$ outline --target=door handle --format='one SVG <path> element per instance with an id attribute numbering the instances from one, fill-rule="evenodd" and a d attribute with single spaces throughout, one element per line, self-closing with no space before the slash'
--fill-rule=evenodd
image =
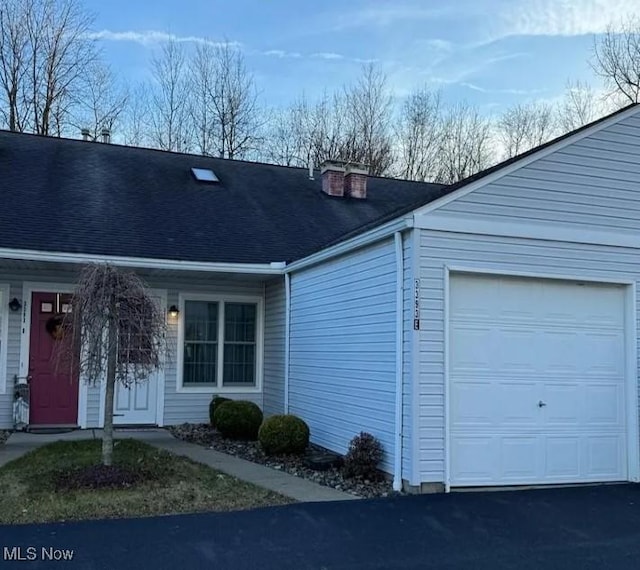
<path id="1" fill-rule="evenodd" d="M 538 407 L 541 408 L 546 406 L 547 404 L 541 400 L 538 403 Z"/>

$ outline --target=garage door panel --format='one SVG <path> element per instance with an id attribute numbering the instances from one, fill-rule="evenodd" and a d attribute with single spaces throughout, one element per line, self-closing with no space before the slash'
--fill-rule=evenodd
<path id="1" fill-rule="evenodd" d="M 457 381 L 451 395 L 455 419 L 454 427 L 465 426 L 490 426 L 495 423 L 496 408 L 495 408 L 492 383 L 488 382 L 472 381 Z"/>
<path id="2" fill-rule="evenodd" d="M 494 357 L 495 351 L 491 328 L 487 327 L 480 328 L 476 327 L 467 327 L 457 326 L 453 329 L 457 340 L 456 345 L 451 347 L 451 353 L 452 371 L 457 372 L 463 372 L 470 369 L 475 374 L 483 371 L 490 373 L 495 367 Z"/>
<path id="3" fill-rule="evenodd" d="M 572 436 L 548 436 L 544 438 L 544 477 L 556 481 L 563 479 L 572 480 L 579 480 L 581 477 L 581 461 L 582 438 L 577 435 Z"/>
<path id="4" fill-rule="evenodd" d="M 501 470 L 500 474 L 500 478 L 506 482 L 524 480 L 531 480 L 536 478 L 540 471 L 540 467 L 538 463 L 539 452 L 538 454 L 539 437 L 535 436 L 520 436 L 500 437 L 501 457 L 500 466 Z"/>
<path id="5" fill-rule="evenodd" d="M 609 426 L 622 428 L 624 421 L 624 387 L 618 384 L 614 385 L 608 384 L 591 384 L 584 387 L 585 393 L 585 404 L 584 411 L 586 424 L 592 426 Z"/>
<path id="6" fill-rule="evenodd" d="M 451 481 L 454 485 L 484 485 L 582 482 L 624 480 L 627 476 L 626 456 L 624 287 L 561 282 L 552 280 L 459 275 L 450 278 L 449 368 Z"/>
<path id="7" fill-rule="evenodd" d="M 456 480 L 470 484 L 474 484 L 478 481 L 494 481 L 497 474 L 495 458 L 499 452 L 497 444 L 497 438 L 490 436 L 466 436 L 464 437 L 453 437 L 451 442 L 452 450 L 452 462 L 451 467 L 452 475 Z"/>
<path id="8" fill-rule="evenodd" d="M 625 479 L 625 470 L 620 467 L 624 462 L 624 454 L 625 441 L 623 437 L 618 435 L 611 435 L 609 436 L 593 436 L 585 439 L 586 447 L 586 466 L 587 476 L 592 479 L 613 480 Z"/>
<path id="9" fill-rule="evenodd" d="M 544 424 L 550 429 L 562 426 L 578 427 L 583 424 L 582 412 L 584 405 L 583 387 L 578 382 L 561 384 L 559 383 L 545 383 L 543 391 L 543 397 L 540 401 L 544 404 L 544 409 L 540 410 L 543 416 Z"/>
<path id="10" fill-rule="evenodd" d="M 496 343 L 496 350 L 499 356 L 497 364 L 497 368 L 506 373 L 519 374 L 536 374 L 538 365 L 536 361 L 532 359 L 528 355 L 531 350 L 535 350 L 540 341 L 536 331 L 519 328 L 508 328 L 506 329 L 497 329 L 496 332 L 498 339 Z"/>
<path id="11" fill-rule="evenodd" d="M 495 399 L 497 403 L 495 415 L 494 425 L 512 428 L 520 427 L 529 428 L 536 427 L 539 423 L 539 416 L 536 397 L 539 392 L 538 384 L 534 382 L 518 381 L 497 381 Z"/>

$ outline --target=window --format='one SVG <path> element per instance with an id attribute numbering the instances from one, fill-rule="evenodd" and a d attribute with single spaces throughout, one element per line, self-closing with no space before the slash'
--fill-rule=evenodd
<path id="1" fill-rule="evenodd" d="M 253 385 L 255 378 L 256 348 L 256 304 L 225 303 L 225 309 L 223 386 L 240 386 Z"/>
<path id="2" fill-rule="evenodd" d="M 190 298 L 185 300 L 181 312 L 183 317 L 182 360 L 182 386 L 186 388 L 256 388 L 258 379 L 258 302 L 211 300 Z"/>

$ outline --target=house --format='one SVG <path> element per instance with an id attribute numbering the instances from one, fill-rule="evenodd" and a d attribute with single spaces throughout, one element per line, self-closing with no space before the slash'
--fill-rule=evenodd
<path id="1" fill-rule="evenodd" d="M 0 428 L 11 428 L 15 388 L 30 378 L 32 425 L 69 424 L 86 428 L 100 426 L 103 412 L 103 388 L 52 375 L 49 361 L 52 339 L 42 331 L 51 314 L 65 310 L 79 265 L 87 261 L 109 261 L 140 273 L 165 309 L 175 356 L 148 382 L 116 393 L 116 423 L 157 426 L 206 421 L 212 393 L 256 401 L 267 414 L 291 412 L 308 421 L 314 442 L 342 453 L 356 433 L 368 430 L 381 440 L 385 449 L 384 469 L 394 476 L 394 485 L 424 491 L 469 487 L 639 480 L 637 286 L 640 275 L 640 106 L 631 106 L 450 187 L 371 177 L 357 167 L 331 163 L 316 171 L 4 132 L 0 132 Z"/>

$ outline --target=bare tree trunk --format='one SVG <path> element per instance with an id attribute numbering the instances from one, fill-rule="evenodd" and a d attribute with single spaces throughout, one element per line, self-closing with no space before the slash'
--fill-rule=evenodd
<path id="1" fill-rule="evenodd" d="M 107 368 L 106 385 L 105 404 L 104 427 L 102 443 L 102 461 L 103 465 L 108 466 L 112 465 L 113 445 L 113 409 L 116 374 L 117 348 L 117 323 L 115 320 L 115 312 L 113 310 L 109 320 L 108 337 L 108 345 Z"/>

